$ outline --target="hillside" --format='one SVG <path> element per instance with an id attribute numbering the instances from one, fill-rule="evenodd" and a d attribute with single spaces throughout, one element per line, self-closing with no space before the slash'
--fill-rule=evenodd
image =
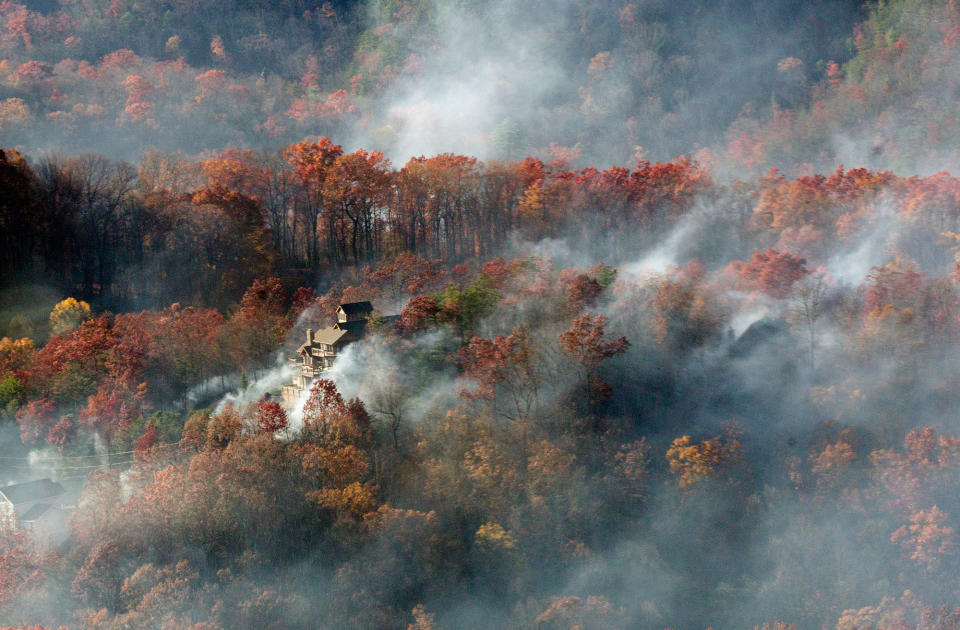
<path id="1" fill-rule="evenodd" d="M 367 3 L 48 0 L 0 4 L 0 485 L 0 602 L 0 628 L 158 629 L 299 628 L 733 629 L 960 630 L 960 372 L 960 178 L 956 175 L 956 51 L 960 10 L 952 1 L 826 2 L 373 2 Z"/>

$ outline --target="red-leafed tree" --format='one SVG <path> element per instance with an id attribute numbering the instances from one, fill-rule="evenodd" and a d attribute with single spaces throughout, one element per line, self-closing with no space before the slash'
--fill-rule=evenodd
<path id="1" fill-rule="evenodd" d="M 45 398 L 31 401 L 22 407 L 16 414 L 16 419 L 20 426 L 21 438 L 24 444 L 32 444 L 43 435 L 48 432 L 56 422 L 56 405 L 52 400 Z"/>
<path id="2" fill-rule="evenodd" d="M 605 328 L 608 322 L 607 318 L 601 314 L 591 318 L 589 314 L 585 314 L 574 319 L 572 327 L 568 330 L 560 334 L 559 338 L 563 349 L 581 363 L 592 369 L 597 369 L 605 359 L 625 352 L 630 345 L 628 340 L 624 337 L 607 341 L 605 337 Z"/>
<path id="3" fill-rule="evenodd" d="M 591 409 L 601 400 L 610 396 L 611 392 L 609 386 L 601 379 L 599 374 L 602 363 L 609 358 L 626 352 L 631 343 L 624 337 L 608 340 L 605 331 L 608 320 L 604 315 L 598 315 L 592 318 L 588 313 L 573 319 L 572 327 L 558 336 L 562 350 L 572 357 L 580 367 L 582 381 Z"/>
<path id="4" fill-rule="evenodd" d="M 229 321 L 226 327 L 228 350 L 238 365 L 245 370 L 261 361 L 281 343 L 290 325 L 287 314 L 286 291 L 278 278 L 257 279 L 244 294 L 240 304 L 240 308 Z"/>
<path id="5" fill-rule="evenodd" d="M 407 333 L 412 333 L 421 331 L 427 328 L 436 321 L 436 318 L 441 308 L 434 299 L 426 296 L 422 296 L 410 299 L 401 311 L 400 315 L 402 330 Z"/>
<path id="6" fill-rule="evenodd" d="M 159 431 L 154 422 L 149 421 L 143 434 L 136 440 L 135 447 L 135 454 L 143 455 L 158 444 L 159 444 Z"/>
<path id="7" fill-rule="evenodd" d="M 889 304 L 902 308 L 922 306 L 923 302 L 923 292 L 929 282 L 926 275 L 920 271 L 914 263 L 896 259 L 881 267 L 873 268 L 867 278 L 867 291 L 864 305 L 866 315 Z"/>
<path id="8" fill-rule="evenodd" d="M 462 389 L 460 395 L 471 400 L 485 400 L 490 402 L 498 413 L 511 420 L 527 421 L 537 401 L 541 380 L 540 361 L 529 333 L 525 328 L 517 328 L 508 337 L 498 336 L 492 340 L 476 337 L 472 338 L 469 344 L 458 352 L 457 358 L 466 376 L 475 382 L 476 389 Z"/>
<path id="9" fill-rule="evenodd" d="M 298 287 L 294 292 L 291 299 L 294 314 L 299 314 L 315 303 L 318 298 L 316 291 L 310 287 Z"/>
<path id="10" fill-rule="evenodd" d="M 31 541 L 26 531 L 16 531 L 7 523 L 0 523 L 0 614 L 10 613 L 12 608 L 20 602 L 21 598 L 35 588 L 41 586 L 45 579 L 43 567 L 43 559 L 32 547 Z"/>
<path id="11" fill-rule="evenodd" d="M 107 373 L 103 357 L 118 342 L 110 319 L 104 316 L 85 322 L 78 328 L 52 339 L 34 355 L 32 359 L 23 369 L 30 383 L 32 391 L 43 396 L 56 396 L 58 400 L 80 403 L 93 391 L 91 385 Z"/>
<path id="12" fill-rule="evenodd" d="M 571 314 L 578 314 L 586 307 L 591 306 L 602 291 L 602 287 L 597 280 L 583 273 L 579 273 L 573 269 L 565 269 L 561 271 L 559 280 L 563 286 L 566 299 L 566 311 Z"/>
<path id="13" fill-rule="evenodd" d="M 402 252 L 392 259 L 380 264 L 366 275 L 365 282 L 375 287 L 387 299 L 395 299 L 405 294 L 416 296 L 439 287 L 442 283 L 445 277 L 440 260 L 429 261 L 421 258 L 409 252 Z"/>
<path id="14" fill-rule="evenodd" d="M 117 431 L 127 428 L 134 419 L 142 416 L 147 405 L 147 389 L 144 383 L 138 384 L 127 376 L 116 379 L 107 379 L 102 382 L 95 394 L 90 396 L 86 406 L 79 411 L 77 415 L 80 423 L 89 429 L 97 432 L 109 442 Z"/>
<path id="15" fill-rule="evenodd" d="M 318 379 L 313 385 L 303 408 L 303 419 L 306 430 L 318 436 L 321 442 L 328 442 L 348 444 L 363 448 L 370 444 L 370 418 L 363 404 L 358 398 L 345 402 L 334 382 L 328 379 Z"/>
<path id="16" fill-rule="evenodd" d="M 790 295 L 794 284 L 809 273 L 805 259 L 796 257 L 788 253 L 782 253 L 772 249 L 768 249 L 764 252 L 755 252 L 750 262 L 733 261 L 728 268 L 738 277 L 738 283 L 742 288 L 753 291 L 759 291 L 775 298 L 782 299 Z"/>
<path id="17" fill-rule="evenodd" d="M 287 417 L 285 412 L 278 402 L 271 401 L 267 401 L 260 404 L 257 409 L 257 422 L 258 428 L 262 431 L 274 433 L 284 430 L 287 425 Z"/>
<path id="18" fill-rule="evenodd" d="M 71 416 L 67 415 L 61 418 L 50 430 L 47 437 L 47 442 L 56 447 L 62 452 L 64 448 L 74 436 L 76 430 L 76 426 Z"/>

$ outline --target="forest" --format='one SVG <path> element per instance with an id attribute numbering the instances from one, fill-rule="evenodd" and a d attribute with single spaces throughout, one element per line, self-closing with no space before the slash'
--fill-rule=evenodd
<path id="1" fill-rule="evenodd" d="M 0 629 L 527 629 L 960 630 L 960 5 L 955 0 L 674 2 L 647 1 L 235 0 L 1 0 L 0 19 L 0 499 L 14 506 L 15 486 L 47 479 L 57 483 L 62 531 L 0 508 Z M 335 323 L 338 305 L 370 300 L 365 337 L 348 345 L 294 406 L 279 402 L 304 337 Z"/>

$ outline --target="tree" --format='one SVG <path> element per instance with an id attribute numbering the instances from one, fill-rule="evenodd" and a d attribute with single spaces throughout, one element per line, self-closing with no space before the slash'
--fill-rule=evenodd
<path id="1" fill-rule="evenodd" d="M 294 292 L 291 298 L 293 312 L 291 313 L 298 316 L 317 301 L 318 296 L 315 290 L 310 287 L 298 287 Z"/>
<path id="2" fill-rule="evenodd" d="M 768 249 L 764 252 L 755 252 L 751 261 L 747 263 L 736 261 L 730 263 L 730 268 L 740 279 L 744 288 L 760 291 L 774 298 L 781 299 L 788 297 L 794 284 L 806 276 L 809 272 L 805 265 L 805 259 L 792 256 L 788 253 L 782 253 L 772 249 Z"/>
<path id="3" fill-rule="evenodd" d="M 419 332 L 426 329 L 435 322 L 441 308 L 433 298 L 425 296 L 421 296 L 409 299 L 400 313 L 400 320 L 403 331 L 407 333 L 412 333 Z"/>
<path id="4" fill-rule="evenodd" d="M 61 453 L 64 448 L 74 437 L 76 426 L 70 414 L 61 417 L 60 421 L 50 428 L 47 438 L 47 442 L 56 447 Z"/>
<path id="5" fill-rule="evenodd" d="M 5 226 L 0 232 L 0 268 L 13 271 L 29 268 L 32 264 L 31 255 L 40 248 L 43 233 L 40 227 L 45 221 L 44 213 L 38 205 L 36 190 L 36 177 L 27 164 L 26 159 L 15 150 L 7 149 L 0 149 L 0 225 Z M 4 106 L 0 101 L 0 128 L 4 127 Z"/>
<path id="6" fill-rule="evenodd" d="M 630 345 L 629 341 L 624 337 L 607 341 L 605 330 L 608 320 L 603 314 L 591 318 L 589 314 L 583 314 L 573 320 L 571 328 L 559 335 L 561 349 L 575 359 L 581 368 L 583 388 L 592 409 L 604 398 L 609 397 L 610 389 L 598 375 L 603 361 L 627 351 Z"/>
<path id="7" fill-rule="evenodd" d="M 682 354 L 694 349 L 717 337 L 722 329 L 724 313 L 715 292 L 705 281 L 705 270 L 699 260 L 693 260 L 684 268 L 676 269 L 653 278 L 651 308 L 652 325 L 656 340 L 670 354 Z"/>
<path id="8" fill-rule="evenodd" d="M 337 263 L 337 231 L 336 218 L 330 211 L 325 211 L 324 198 L 324 186 L 328 175 L 334 163 L 343 153 L 342 146 L 333 144 L 327 137 L 313 142 L 304 141 L 287 148 L 284 155 L 293 166 L 301 189 L 297 211 L 303 217 L 306 261 L 309 266 L 315 269 L 319 262 L 318 230 L 320 217 L 324 215 L 324 234 L 328 255 Z"/>
<path id="9" fill-rule="evenodd" d="M 560 275 L 559 281 L 565 288 L 567 312 L 571 314 L 579 314 L 585 308 L 594 304 L 602 289 L 598 281 L 583 273 L 578 273 L 572 269 L 564 269 Z"/>
<path id="10" fill-rule="evenodd" d="M 326 379 L 318 379 L 313 384 L 303 407 L 303 420 L 305 428 L 317 436 L 321 442 L 341 443 L 366 448 L 370 442 L 370 418 L 362 402 L 358 398 L 345 402 L 333 381 Z"/>
<path id="11" fill-rule="evenodd" d="M 287 417 L 285 412 L 278 402 L 271 401 L 265 401 L 260 404 L 257 409 L 257 424 L 259 429 L 266 432 L 275 433 L 284 430 L 287 426 Z"/>
<path id="12" fill-rule="evenodd" d="M 810 368 L 812 372 L 815 368 L 816 332 L 817 322 L 826 310 L 827 290 L 831 281 L 823 268 L 819 268 L 800 280 L 791 307 L 791 319 L 805 327 L 807 331 Z"/>
<path id="13" fill-rule="evenodd" d="M 741 460 L 741 444 L 736 435 L 732 434 L 725 439 L 715 437 L 695 443 L 689 434 L 673 440 L 666 454 L 667 462 L 680 490 L 687 490 L 706 480 L 716 479 L 725 473 L 730 473 L 731 467 Z"/>
<path id="14" fill-rule="evenodd" d="M 132 379 L 130 373 L 115 379 L 111 378 L 104 379 L 98 387 L 96 393 L 88 398 L 87 405 L 78 412 L 78 420 L 82 425 L 99 434 L 109 443 L 118 432 L 127 428 L 137 418 L 142 417 L 148 404 L 146 385 L 142 383 L 138 384 Z"/>
<path id="15" fill-rule="evenodd" d="M 56 423 L 56 406 L 53 401 L 44 398 L 37 400 L 31 401 L 19 409 L 16 414 L 16 420 L 20 426 L 21 438 L 24 444 L 32 444 L 49 430 Z"/>
<path id="16" fill-rule="evenodd" d="M 137 440 L 135 446 L 135 452 L 140 458 L 151 449 L 159 444 L 159 431 L 155 423 L 150 420 L 143 434 Z"/>
<path id="17" fill-rule="evenodd" d="M 240 308 L 230 319 L 225 328 L 229 335 L 229 351 L 239 366 L 245 371 L 271 353 L 280 345 L 290 325 L 287 310 L 286 290 L 279 278 L 256 279 L 241 298 Z"/>
<path id="18" fill-rule="evenodd" d="M 18 378 L 12 374 L 8 374 L 4 377 L 0 379 L 0 419 L 7 420 L 13 418 L 23 401 L 25 393 L 25 388 L 23 382 Z"/>
<path id="19" fill-rule="evenodd" d="M 74 298 L 70 297 L 57 303 L 49 316 L 50 325 L 52 334 L 58 335 L 72 330 L 91 317 L 91 312 L 89 304 L 84 301 L 79 301 Z"/>
<path id="20" fill-rule="evenodd" d="M 375 287 L 388 299 L 395 299 L 405 294 L 416 296 L 426 291 L 434 290 L 441 286 L 445 276 L 441 260 L 425 260 L 409 252 L 401 252 L 396 256 L 381 263 L 366 275 L 366 282 Z"/>
<path id="21" fill-rule="evenodd" d="M 851 445 L 841 440 L 833 444 L 827 444 L 816 457 L 811 456 L 812 461 L 811 472 L 817 476 L 818 485 L 824 488 L 829 489 L 840 487 L 849 468 L 856 461 L 857 455 Z"/>
<path id="22" fill-rule="evenodd" d="M 891 535 L 891 542 L 900 545 L 908 555 L 909 559 L 930 572 L 935 571 L 955 556 L 957 551 L 954 528 L 949 526 L 949 516 L 935 505 L 928 510 L 919 510 L 910 516 L 910 525 L 903 525 Z"/>
<path id="23" fill-rule="evenodd" d="M 41 586 L 46 577 L 43 568 L 43 558 L 37 553 L 27 531 L 16 531 L 9 523 L 0 523 L 0 612 L 6 611 L 10 613 L 14 608 L 31 590 Z"/>
<path id="24" fill-rule="evenodd" d="M 526 422 L 537 401 L 541 382 L 540 361 L 529 331 L 522 327 L 516 329 L 507 337 L 497 336 L 493 341 L 475 336 L 467 346 L 459 350 L 457 357 L 467 377 L 474 380 L 477 387 L 473 390 L 461 389 L 461 396 L 473 400 L 489 400 L 499 414 L 510 420 Z M 499 394 L 507 399 L 505 405 L 497 405 Z"/>
<path id="25" fill-rule="evenodd" d="M 475 280 L 466 287 L 460 288 L 451 284 L 441 293 L 433 297 L 436 303 L 440 304 L 440 310 L 437 314 L 437 320 L 441 323 L 449 323 L 453 324 L 460 339 L 465 342 L 468 337 L 472 335 L 482 317 L 491 312 L 501 298 L 501 294 L 495 287 L 491 279 L 484 274 L 480 274 Z"/>
<path id="26" fill-rule="evenodd" d="M 582 628 L 586 630 L 611 630 L 622 626 L 624 622 L 625 612 L 622 608 L 617 608 L 602 596 L 589 596 L 584 599 L 576 596 L 550 597 L 549 605 L 535 619 L 536 627 L 552 630 L 557 630 L 571 628 Z"/>
<path id="27" fill-rule="evenodd" d="M 371 409 L 376 413 L 389 418 L 389 425 L 395 450 L 399 450 L 399 431 L 403 422 L 407 398 L 409 394 L 409 386 L 399 370 L 394 369 L 382 375 L 375 381 Z"/>
<path id="28" fill-rule="evenodd" d="M 354 265 L 372 259 L 380 250 L 381 231 L 386 218 L 385 209 L 389 197 L 392 180 L 389 161 L 382 152 L 359 149 L 352 153 L 338 156 L 327 173 L 323 188 L 324 202 L 328 208 L 335 209 L 339 214 L 338 221 L 344 218 L 350 222 L 350 251 Z"/>
<path id="29" fill-rule="evenodd" d="M 108 367 L 104 359 L 117 344 L 118 338 L 108 317 L 102 316 L 85 322 L 77 328 L 50 341 L 33 355 L 32 359 L 23 369 L 23 373 L 30 386 L 31 396 L 47 396 L 71 404 L 81 404 L 90 395 L 95 392 L 99 381 L 107 375 Z"/>
<path id="30" fill-rule="evenodd" d="M 133 196 L 137 172 L 132 165 L 122 161 L 114 162 L 101 155 L 88 154 L 63 158 L 55 156 L 46 159 L 38 165 L 37 173 L 41 183 L 41 197 L 44 204 L 54 209 L 63 225 L 64 234 L 52 244 L 63 249 L 60 253 L 71 272 L 69 279 L 73 284 L 82 283 L 84 297 L 88 298 L 108 291 L 125 259 L 125 254 L 131 254 L 134 259 L 141 244 L 132 242 L 140 235 L 142 220 L 138 203 Z"/>
<path id="31" fill-rule="evenodd" d="M 5 337 L 0 340 L 0 375 L 7 374 L 19 371 L 27 365 L 33 357 L 35 353 L 35 346 L 33 340 L 29 338 L 13 339 Z"/>
<path id="32" fill-rule="evenodd" d="M 117 543 L 111 540 L 105 540 L 95 545 L 87 555 L 83 564 L 77 572 L 71 586 L 72 593 L 85 603 L 94 607 L 104 607 L 114 610 L 119 609 L 120 599 L 120 591 L 125 574 L 123 551 Z"/>

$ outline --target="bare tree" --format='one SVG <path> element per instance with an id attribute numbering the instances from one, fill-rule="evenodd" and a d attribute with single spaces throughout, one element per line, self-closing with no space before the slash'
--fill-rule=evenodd
<path id="1" fill-rule="evenodd" d="M 816 334 L 817 322 L 825 310 L 826 295 L 829 283 L 828 275 L 823 268 L 819 268 L 802 279 L 798 282 L 791 308 L 791 318 L 795 324 L 805 327 L 808 335 L 808 345 L 810 368 L 812 372 L 815 368 Z"/>
<path id="2" fill-rule="evenodd" d="M 409 391 L 409 386 L 396 368 L 383 373 L 373 386 L 373 390 L 371 410 L 389 420 L 389 424 L 392 434 L 395 449 L 399 449 L 399 431 L 402 426 L 406 402 Z"/>

